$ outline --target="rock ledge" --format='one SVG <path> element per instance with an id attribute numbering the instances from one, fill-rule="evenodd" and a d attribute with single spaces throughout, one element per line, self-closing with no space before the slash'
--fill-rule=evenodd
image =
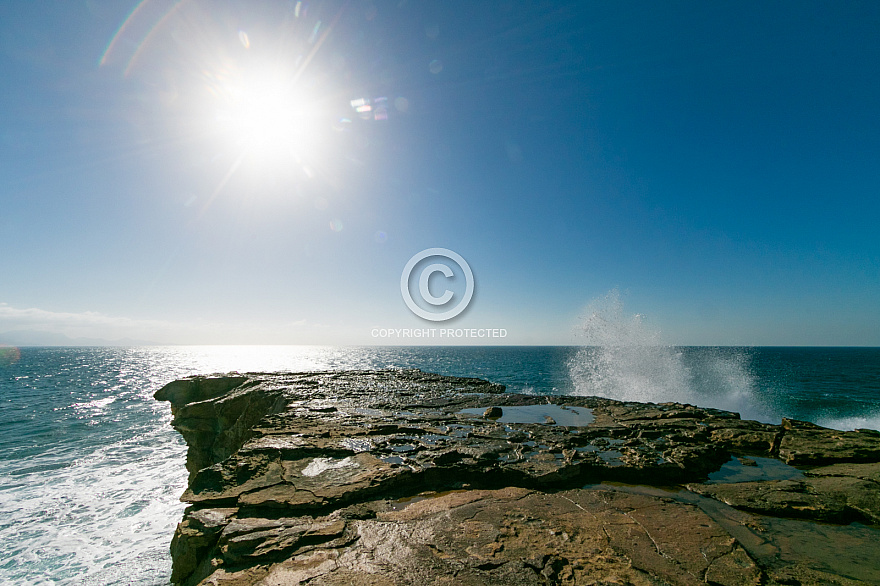
<path id="1" fill-rule="evenodd" d="M 189 487 L 181 498 L 190 504 L 172 540 L 173 584 L 412 584 L 853 584 L 880 580 L 880 550 L 880 433 L 868 430 L 842 432 L 788 419 L 779 426 L 741 420 L 736 413 L 685 405 L 628 403 L 593 397 L 516 395 L 489 381 L 436 375 L 414 370 L 235 374 L 181 379 L 161 388 L 154 397 L 171 402 L 174 426 L 188 442 Z M 836 550 L 855 541 L 868 555 L 852 559 L 852 547 Z"/>

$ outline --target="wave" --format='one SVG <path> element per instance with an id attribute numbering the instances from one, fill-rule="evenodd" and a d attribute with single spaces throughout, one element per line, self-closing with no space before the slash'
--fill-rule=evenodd
<path id="1" fill-rule="evenodd" d="M 880 413 L 873 413 L 866 416 L 834 417 L 820 417 L 815 423 L 822 426 L 843 431 L 850 431 L 858 429 L 863 429 L 880 430 Z"/>
<path id="2" fill-rule="evenodd" d="M 750 370 L 748 350 L 740 348 L 681 348 L 665 343 L 660 331 L 650 327 L 642 314 L 626 314 L 619 292 L 615 289 L 591 303 L 580 328 L 584 344 L 569 361 L 569 371 L 574 387 L 574 394 L 599 396 L 627 401 L 688 403 L 738 412 L 745 418 L 767 421 L 778 420 L 758 396 L 755 377 Z"/>

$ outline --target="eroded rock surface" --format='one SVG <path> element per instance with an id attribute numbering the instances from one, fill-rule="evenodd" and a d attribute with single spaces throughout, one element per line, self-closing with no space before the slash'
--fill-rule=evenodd
<path id="1" fill-rule="evenodd" d="M 761 520 L 750 513 L 840 523 L 880 524 L 880 434 L 871 431 L 841 432 L 787 419 L 779 426 L 741 420 L 735 413 L 686 405 L 625 403 L 596 397 L 514 395 L 487 381 L 436 375 L 410 370 L 198 376 L 169 384 L 155 398 L 172 402 L 173 424 L 187 440 L 190 484 L 182 499 L 190 504 L 172 542 L 173 583 L 254 584 L 734 584 L 811 583 L 816 580 L 845 584 L 872 575 L 872 567 L 804 569 L 762 533 Z M 665 487 L 646 492 L 630 485 Z M 738 477 L 736 466 L 751 467 Z"/>

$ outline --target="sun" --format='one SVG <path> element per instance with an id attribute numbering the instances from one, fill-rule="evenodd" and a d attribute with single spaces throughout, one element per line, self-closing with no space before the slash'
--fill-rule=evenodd
<path id="1" fill-rule="evenodd" d="M 248 160 L 263 164 L 273 164 L 314 152 L 321 135 L 321 114 L 313 98 L 296 83 L 296 77 L 284 66 L 265 66 L 254 70 L 239 70 L 225 77 L 216 86 L 215 118 L 222 140 Z"/>
<path id="2" fill-rule="evenodd" d="M 348 106 L 345 62 L 321 50 L 344 11 L 341 7 L 332 21 L 317 20 L 302 2 L 270 2 L 244 19 L 245 12 L 210 10 L 198 2 L 162 2 L 141 1 L 112 38 L 100 60 L 100 66 L 124 63 L 124 77 L 134 76 L 139 83 L 139 101 L 144 104 L 143 115 L 133 117 L 135 125 L 153 135 L 144 144 L 170 145 L 180 156 L 180 164 L 202 171 L 213 188 L 201 205 L 204 210 L 226 189 L 242 195 L 249 202 L 278 195 L 300 196 L 319 181 L 336 181 L 336 170 L 346 163 L 341 150 L 347 143 Z"/>

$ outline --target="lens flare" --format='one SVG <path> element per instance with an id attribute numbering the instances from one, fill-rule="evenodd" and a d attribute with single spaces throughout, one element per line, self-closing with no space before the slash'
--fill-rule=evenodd
<path id="1" fill-rule="evenodd" d="M 276 7 L 276 22 L 246 26 L 222 11 L 207 13 L 203 4 L 195 0 L 141 0 L 132 10 L 110 40 L 100 59 L 101 66 L 119 63 L 126 78 L 133 74 L 141 84 L 145 104 L 156 95 L 160 108 L 144 112 L 144 116 L 166 124 L 143 124 L 143 128 L 166 133 L 168 142 L 222 155 L 223 166 L 212 165 L 214 189 L 209 195 L 199 197 L 200 214 L 209 208 L 222 191 L 248 185 L 248 194 L 291 193 L 275 186 L 329 176 L 323 169 L 333 166 L 331 148 L 344 139 L 337 134 L 350 129 L 352 116 L 338 100 L 344 80 L 324 59 L 315 60 L 344 12 L 343 7 L 319 20 L 309 17 L 309 4 L 299 0 Z M 367 101 L 369 119 L 384 119 L 388 108 L 383 102 L 377 113 Z M 270 189 L 250 189 L 261 185 Z"/>
<path id="2" fill-rule="evenodd" d="M 383 96 L 370 99 L 367 97 L 350 100 L 351 106 L 361 119 L 365 120 L 384 121 L 388 119 L 389 115 L 388 98 Z"/>
<path id="3" fill-rule="evenodd" d="M 159 30 L 162 30 L 172 17 L 185 2 L 185 0 L 164 0 L 152 2 L 148 0 L 142 0 L 129 14 L 109 42 L 99 61 L 99 68 L 107 65 L 113 55 L 119 51 L 118 47 L 124 38 L 127 42 L 123 46 L 134 46 L 134 50 L 126 63 L 124 70 L 124 76 L 129 76 L 136 62 L 154 38 Z"/>
<path id="4" fill-rule="evenodd" d="M 315 25 L 313 29 L 312 33 L 308 41 L 309 44 L 314 44 L 318 38 L 322 26 L 322 22 L 318 21 Z"/>
<path id="5" fill-rule="evenodd" d="M 375 99 L 374 104 L 374 120 L 379 121 L 383 121 L 388 119 L 387 97 L 380 97 Z"/>
<path id="6" fill-rule="evenodd" d="M 117 44 L 138 14 L 150 0 L 141 0 L 128 15 L 109 42 L 99 61 L 99 66 L 103 66 L 107 63 L 109 55 L 113 52 Z"/>
<path id="7" fill-rule="evenodd" d="M 19 361 L 21 357 L 21 354 L 19 348 L 12 346 L 4 345 L 0 345 L 0 367 L 8 367 L 13 365 Z"/>

